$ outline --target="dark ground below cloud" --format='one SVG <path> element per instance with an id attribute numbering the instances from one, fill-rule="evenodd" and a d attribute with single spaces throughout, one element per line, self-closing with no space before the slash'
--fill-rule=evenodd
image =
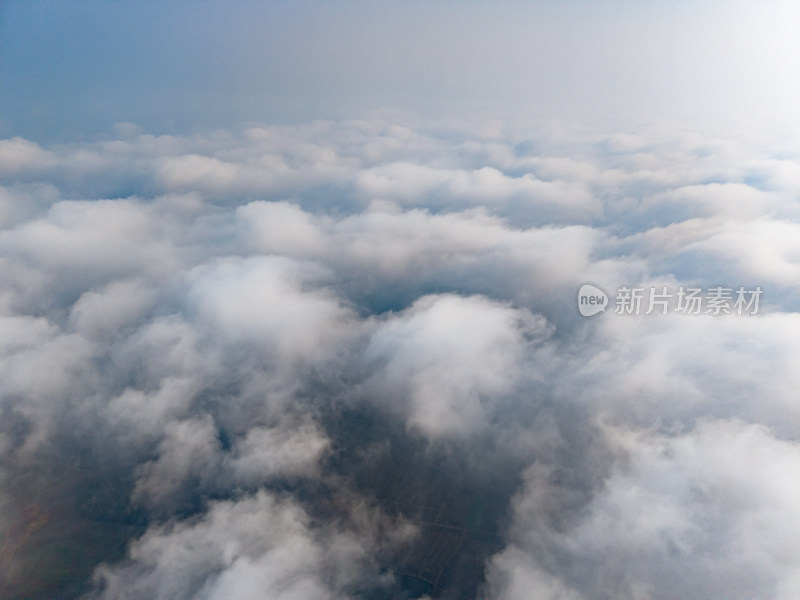
<path id="1" fill-rule="evenodd" d="M 436 600 L 469 600 L 488 598 L 482 590 L 487 559 L 502 548 L 510 500 L 518 483 L 517 473 L 506 465 L 493 469 L 488 465 L 473 465 L 451 448 L 430 446 L 425 440 L 376 412 L 361 410 L 344 413 L 334 421 L 332 433 L 337 445 L 334 455 L 332 469 L 349 478 L 359 492 L 375 498 L 380 506 L 390 514 L 404 517 L 420 529 L 413 543 L 394 555 L 384 567 L 395 572 L 397 583 L 390 598 L 415 598 L 425 594 Z"/>
<path id="2" fill-rule="evenodd" d="M 374 503 L 392 517 L 404 518 L 419 529 L 414 542 L 377 558 L 381 571 L 394 574 L 392 585 L 354 591 L 354 597 L 405 600 L 425 595 L 439 600 L 481 600 L 487 558 L 502 549 L 509 501 L 519 480 L 512 470 L 475 468 L 451 450 L 433 446 L 382 413 L 368 409 L 329 411 L 326 426 L 334 444 L 326 472 L 340 478 L 345 487 Z M 143 533 L 149 524 L 146 515 L 131 505 L 132 469 L 110 464 L 77 439 L 63 439 L 59 450 L 51 446 L 39 460 L 48 467 L 46 474 L 37 468 L 14 476 L 19 507 L 19 526 L 9 533 L 0 550 L 0 565 L 4 565 L 2 598 L 9 600 L 74 600 L 91 590 L 91 575 L 96 565 L 123 560 L 127 545 Z M 331 487 L 321 480 L 281 490 L 298 498 L 311 515 L 323 521 L 335 518 L 344 508 L 331 499 Z M 194 498 L 182 510 L 184 518 L 203 511 L 204 498 Z M 25 556 L 24 562 L 13 562 L 17 556 Z"/>

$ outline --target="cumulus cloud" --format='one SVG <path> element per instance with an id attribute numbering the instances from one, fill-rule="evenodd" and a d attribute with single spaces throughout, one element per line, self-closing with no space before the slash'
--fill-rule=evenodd
<path id="1" fill-rule="evenodd" d="M 203 598 L 208 600 L 230 598 L 253 599 L 266 597 L 289 600 L 306 600 L 351 597 L 347 589 L 360 581 L 362 571 L 372 558 L 376 542 L 353 530 L 343 530 L 330 523 L 319 531 L 305 511 L 295 503 L 262 492 L 236 502 L 226 501 L 213 503 L 199 520 L 188 523 L 173 523 L 151 529 L 131 547 L 129 564 L 102 568 L 95 574 L 103 590 L 91 597 L 99 598 Z"/>
<path id="2" fill-rule="evenodd" d="M 508 598 L 538 597 L 586 599 L 612 597 L 641 598 L 751 598 L 765 595 L 778 600 L 798 595 L 798 564 L 795 555 L 797 492 L 794 488 L 798 463 L 798 444 L 777 438 L 765 428 L 736 421 L 701 421 L 688 433 L 672 436 L 617 430 L 605 432 L 623 457 L 588 502 L 558 529 L 542 516 L 559 509 L 553 506 L 554 475 L 533 468 L 526 473 L 524 489 L 516 499 L 512 535 L 517 541 L 493 559 L 492 572 L 496 584 Z"/>
<path id="3" fill-rule="evenodd" d="M 399 316 L 388 321 L 373 335 L 365 352 L 365 360 L 379 363 L 373 384 L 384 394 L 392 394 L 397 404 L 408 403 L 406 418 L 410 426 L 418 428 L 427 435 L 435 438 L 451 434 L 464 435 L 484 426 L 489 416 L 490 405 L 513 389 L 519 374 L 526 336 L 541 335 L 547 325 L 528 313 L 493 303 L 482 297 L 464 297 L 440 295 L 422 297 Z"/>
<path id="4" fill-rule="evenodd" d="M 3 597 L 126 598 L 509 598 L 794 598 L 800 577 L 796 555 L 800 417 L 795 400 L 798 348 L 797 147 L 768 140 L 728 140 L 660 127 L 625 133 L 462 120 L 397 122 L 379 119 L 258 127 L 189 136 L 153 136 L 125 123 L 111 140 L 46 147 L 20 137 L 0 142 L 0 586 Z M 621 286 L 762 286 L 760 315 L 617 315 L 612 301 L 605 313 L 585 320 L 576 309 L 576 291 L 587 280 L 613 294 Z M 59 560 L 65 554 L 76 557 L 67 570 Z"/>
<path id="5" fill-rule="evenodd" d="M 36 143 L 19 137 L 0 141 L 0 159 L 4 175 L 12 175 L 29 170 L 35 170 L 44 168 L 56 162 L 56 157 L 50 152 L 43 149 Z"/>

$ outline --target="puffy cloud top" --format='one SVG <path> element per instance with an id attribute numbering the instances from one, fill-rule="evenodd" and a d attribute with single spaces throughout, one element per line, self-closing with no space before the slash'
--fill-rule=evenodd
<path id="1" fill-rule="evenodd" d="M 47 146 L 20 137 L 0 141 L 0 587 L 3 597 L 246 599 L 443 598 L 772 598 L 786 600 L 800 595 L 799 524 L 800 416 L 796 402 L 798 345 L 798 147 L 772 140 L 711 138 L 658 127 L 623 134 L 478 121 L 398 122 L 376 119 L 156 137 L 124 123 L 113 140 Z M 613 297 L 606 312 L 586 320 L 577 312 L 577 289 L 590 281 L 614 295 L 619 288 L 762 288 L 758 314 L 616 314 Z M 69 569 L 61 569 L 61 554 L 73 556 Z"/>

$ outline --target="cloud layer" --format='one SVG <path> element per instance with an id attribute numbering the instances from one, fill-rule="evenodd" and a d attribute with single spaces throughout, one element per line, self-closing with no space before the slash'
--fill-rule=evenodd
<path id="1" fill-rule="evenodd" d="M 45 146 L 20 138 L 0 140 L 0 589 L 6 597 L 167 598 L 475 598 L 481 593 L 504 599 L 795 598 L 800 592 L 800 565 L 794 547 L 800 521 L 800 412 L 796 399 L 800 328 L 798 309 L 800 148 L 768 139 L 724 139 L 657 127 L 632 134 L 485 121 L 374 120 L 256 127 L 179 137 L 147 135 L 122 124 L 112 140 Z M 574 295 L 589 280 L 612 292 L 622 286 L 762 286 L 759 315 L 616 315 L 580 318 Z"/>

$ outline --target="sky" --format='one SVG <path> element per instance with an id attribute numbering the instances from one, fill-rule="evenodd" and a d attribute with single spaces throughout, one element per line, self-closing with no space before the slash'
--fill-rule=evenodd
<path id="1" fill-rule="evenodd" d="M 800 137 L 797 126 L 800 12 L 792 2 L 295 2 L 7 2 L 0 3 L 0 597 L 21 599 L 308 600 L 607 600 L 796 600 L 800 595 L 800 379 Z"/>
<path id="2" fill-rule="evenodd" d="M 501 2 L 271 2 L 89 2 L 5 0 L 0 11 L 0 50 L 2 54 L 2 130 L 4 134 L 63 140 L 108 131 L 114 122 L 135 122 L 153 133 L 181 133 L 215 127 L 237 127 L 248 122 L 288 122 L 359 117 L 368 111 L 391 108 L 428 115 L 490 113 L 500 117 L 554 117 L 610 120 L 616 126 L 656 118 L 743 129 L 796 126 L 794 108 L 800 99 L 798 9 L 790 0 L 759 2 L 638 2 L 629 0 Z"/>

